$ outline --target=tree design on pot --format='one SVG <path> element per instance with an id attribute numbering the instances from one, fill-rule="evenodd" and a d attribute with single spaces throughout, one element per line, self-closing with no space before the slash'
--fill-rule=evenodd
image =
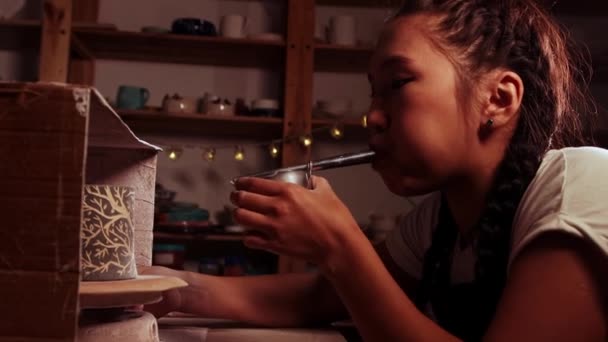
<path id="1" fill-rule="evenodd" d="M 130 187 L 104 185 L 86 185 L 85 190 L 83 208 L 83 216 L 81 234 L 81 267 L 82 279 L 89 281 L 134 279 L 137 275 L 134 252 L 132 213 L 134 194 Z"/>

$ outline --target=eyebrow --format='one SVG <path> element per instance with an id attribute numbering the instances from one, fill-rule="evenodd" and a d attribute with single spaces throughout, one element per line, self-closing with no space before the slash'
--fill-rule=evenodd
<path id="1" fill-rule="evenodd" d="M 395 65 L 412 64 L 413 62 L 414 61 L 410 58 L 402 55 L 389 55 L 388 57 L 383 60 L 379 67 L 379 71 L 390 67 Z M 371 73 L 368 73 L 368 79 L 371 83 L 372 78 Z"/>

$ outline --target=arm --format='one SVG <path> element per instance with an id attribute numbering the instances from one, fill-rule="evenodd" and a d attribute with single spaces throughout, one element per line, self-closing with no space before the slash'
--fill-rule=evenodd
<path id="1" fill-rule="evenodd" d="M 190 286 L 181 289 L 166 292 L 161 303 L 146 306 L 146 310 L 160 316 L 172 311 L 177 311 L 205 317 L 230 319 L 268 326 L 293 326 L 335 321 L 346 317 L 346 312 L 330 283 L 320 273 L 297 273 L 242 277 L 220 277 L 173 270 L 162 267 L 151 267 L 140 270 L 144 274 L 159 274 L 178 277 L 186 281 Z"/>
<path id="2" fill-rule="evenodd" d="M 605 256 L 596 255 L 587 245 L 573 237 L 559 234 L 545 234 L 534 240 L 516 259 L 497 312 L 484 341 L 606 341 L 608 335 L 606 306 L 606 298 L 601 289 L 606 287 Z M 340 256 L 330 260 L 325 271 L 351 314 L 365 341 L 453 341 L 458 340 L 421 314 L 392 280 L 373 253 L 355 238 L 350 241 Z M 349 271 L 344 260 L 351 264 L 356 260 L 358 272 Z"/>
<path id="3" fill-rule="evenodd" d="M 206 317 L 233 319 L 258 324 L 273 326 L 283 326 L 311 324 L 323 322 L 329 322 L 346 318 L 347 313 L 345 308 L 330 282 L 319 273 L 286 274 L 250 277 L 218 277 L 174 270 L 162 267 L 140 268 L 140 274 L 161 274 L 181 278 L 190 285 L 186 288 L 165 293 L 163 302 L 147 306 L 146 310 L 150 311 L 157 316 L 162 316 L 171 311 L 178 311 Z M 376 245 L 376 251 L 393 275 L 394 279 L 401 285 L 404 291 L 412 291 L 416 281 L 400 269 L 392 260 L 385 243 Z"/>

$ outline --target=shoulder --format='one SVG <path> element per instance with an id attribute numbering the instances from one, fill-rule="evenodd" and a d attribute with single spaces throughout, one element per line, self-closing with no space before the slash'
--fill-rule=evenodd
<path id="1" fill-rule="evenodd" d="M 549 151 L 545 156 L 534 179 L 530 184 L 520 203 L 518 210 L 514 219 L 510 262 L 516 256 L 522 248 L 536 237 L 547 231 L 559 231 L 590 240 L 608 252 L 608 248 L 603 241 L 603 236 L 608 237 L 608 203 L 605 199 L 608 192 L 608 150 L 592 147 L 578 147 Z"/>

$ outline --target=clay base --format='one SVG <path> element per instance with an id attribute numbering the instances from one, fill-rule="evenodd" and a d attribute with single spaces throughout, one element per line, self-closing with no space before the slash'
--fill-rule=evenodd
<path id="1" fill-rule="evenodd" d="M 82 312 L 79 322 L 77 341 L 82 342 L 159 342 L 158 326 L 155 317 L 149 313 L 145 312 L 121 312 L 117 310 L 113 312 L 109 311 L 98 311 L 93 310 Z"/>

